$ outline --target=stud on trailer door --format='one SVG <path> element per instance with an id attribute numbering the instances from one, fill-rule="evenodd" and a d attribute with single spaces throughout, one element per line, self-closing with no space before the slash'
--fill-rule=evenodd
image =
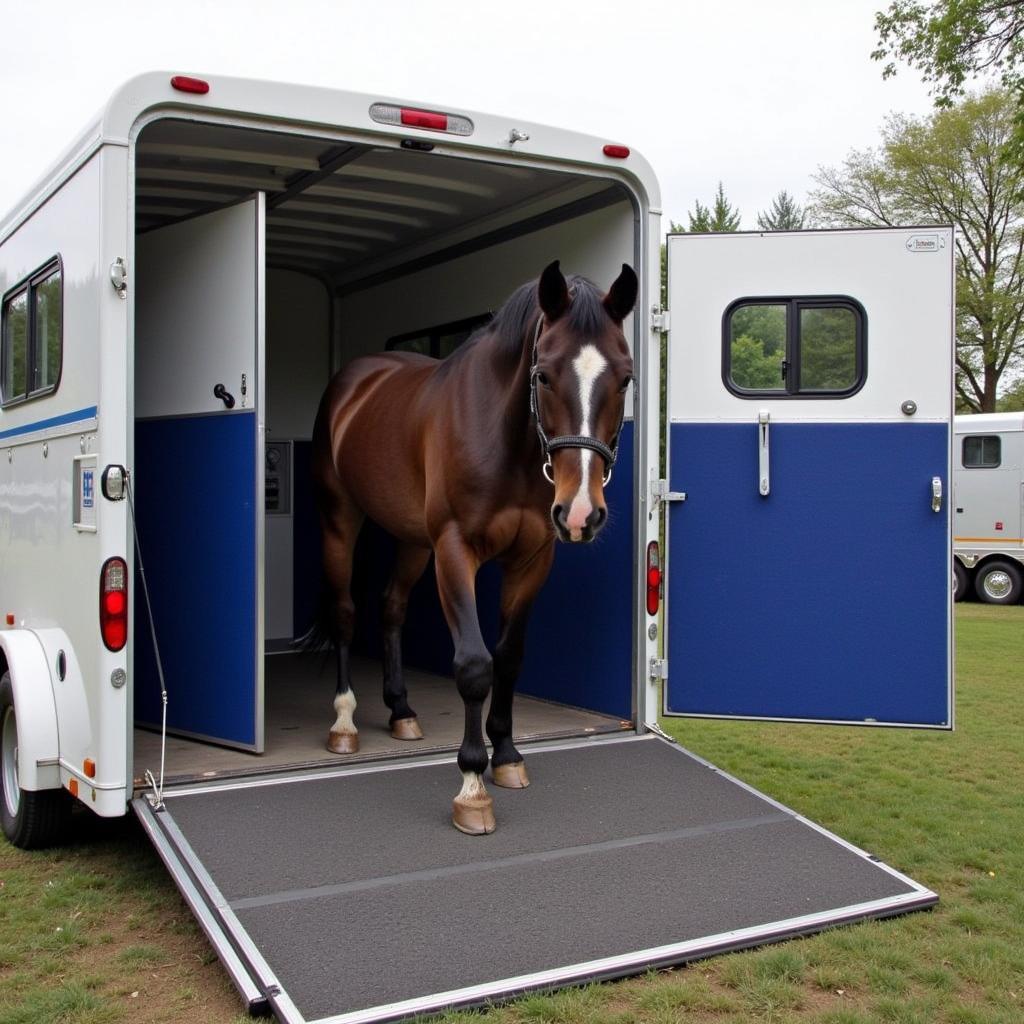
<path id="1" fill-rule="evenodd" d="M 137 236 L 136 242 L 134 479 L 138 528 L 169 697 L 167 716 L 169 731 L 256 751 L 263 751 L 263 598 L 262 561 L 263 537 L 264 195 Z M 134 645 L 135 717 L 138 724 L 160 725 L 160 689 L 144 602 L 136 602 Z"/>
<path id="2" fill-rule="evenodd" d="M 952 728 L 949 500 L 953 324 L 953 229 L 931 228 L 669 236 L 668 245 L 669 339 L 669 487 L 687 497 L 670 505 L 668 532 L 667 659 L 664 710 L 668 714 Z"/>

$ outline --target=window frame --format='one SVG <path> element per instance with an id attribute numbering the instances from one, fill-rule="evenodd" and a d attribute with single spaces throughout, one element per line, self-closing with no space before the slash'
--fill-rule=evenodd
<path id="1" fill-rule="evenodd" d="M 998 433 L 976 433 L 962 435 L 961 452 L 961 468 L 975 470 L 988 470 L 1001 468 L 1002 457 L 1002 435 Z M 969 464 L 965 461 L 967 441 L 976 439 L 986 440 L 991 439 L 996 440 L 998 447 L 997 453 L 998 459 L 994 464 L 979 463 Z M 984 445 L 982 445 L 982 453 L 984 450 Z"/>
<path id="2" fill-rule="evenodd" d="M 423 337 L 428 338 L 431 358 L 440 359 L 440 343 L 443 336 L 469 330 L 470 336 L 478 328 L 484 326 L 493 319 L 493 312 L 486 312 L 420 329 L 406 332 L 388 338 L 385 344 L 385 351 L 394 351 L 403 343 Z"/>
<path id="3" fill-rule="evenodd" d="M 868 318 L 863 306 L 857 299 L 847 295 L 799 295 L 745 296 L 734 300 L 726 308 L 722 317 L 722 359 L 721 372 L 723 384 L 731 394 L 744 399 L 762 399 L 769 398 L 794 400 L 846 399 L 858 393 L 866 383 L 868 371 L 867 346 Z M 731 377 L 731 323 L 733 314 L 742 307 L 763 305 L 787 306 L 785 351 L 786 377 L 781 388 L 771 389 L 753 389 L 740 387 Z M 853 313 L 855 325 L 855 361 L 856 379 L 850 387 L 842 390 L 828 389 L 800 390 L 800 314 L 803 309 L 848 309 Z"/>
<path id="4" fill-rule="evenodd" d="M 26 296 L 26 372 L 25 392 L 11 398 L 7 398 L 7 382 L 3 372 L 6 365 L 6 351 L 0 350 L 0 408 L 8 409 L 54 393 L 58 390 L 62 379 L 64 342 L 64 270 L 62 258 L 58 253 L 6 291 L 0 299 L 0 345 L 2 345 L 6 326 L 6 313 L 9 302 L 23 292 Z M 52 384 L 33 390 L 28 389 L 34 379 L 39 361 L 37 347 L 38 340 L 36 328 L 36 303 L 35 298 L 38 285 L 53 275 L 56 270 L 58 276 L 60 304 L 59 333 L 59 363 L 56 378 Z"/>

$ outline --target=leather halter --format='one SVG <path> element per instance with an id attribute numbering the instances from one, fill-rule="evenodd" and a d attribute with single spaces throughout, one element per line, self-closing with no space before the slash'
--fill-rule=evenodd
<path id="1" fill-rule="evenodd" d="M 624 418 L 625 408 L 609 446 L 596 438 L 583 435 L 560 435 L 549 439 L 540 420 L 538 394 L 538 344 L 545 320 L 543 313 L 538 320 L 534 335 L 530 379 L 530 410 L 535 422 L 545 461 L 542 467 L 542 473 L 549 482 L 554 484 L 553 469 L 550 455 L 553 451 L 564 448 L 590 449 L 601 455 L 606 465 L 601 485 L 606 486 L 612 477 L 612 471 L 617 458 L 618 444 Z"/>

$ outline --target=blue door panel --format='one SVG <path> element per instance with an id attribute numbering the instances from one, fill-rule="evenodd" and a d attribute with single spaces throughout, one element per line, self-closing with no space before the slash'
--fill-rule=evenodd
<path id="1" fill-rule="evenodd" d="M 255 485 L 256 419 L 254 411 L 137 421 L 135 468 L 133 478 L 137 523 L 169 698 L 167 716 L 169 729 L 248 746 L 256 745 L 256 604 L 257 582 Z M 161 716 L 160 692 L 145 606 L 136 572 L 134 640 L 134 697 L 136 722 L 158 726 Z"/>
<path id="2" fill-rule="evenodd" d="M 672 488 L 687 491 L 686 503 L 671 506 L 669 587 L 670 677 L 665 701 L 668 713 L 791 718 L 948 726 L 948 544 L 945 508 L 939 515 L 930 508 L 931 477 L 941 477 L 947 494 L 947 425 L 922 423 L 773 424 L 770 429 L 771 495 L 758 495 L 757 424 L 672 424 L 671 429 Z"/>

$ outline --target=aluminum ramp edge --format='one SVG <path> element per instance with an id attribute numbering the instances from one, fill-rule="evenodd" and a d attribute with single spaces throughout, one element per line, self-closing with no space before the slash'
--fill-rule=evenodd
<path id="1" fill-rule="evenodd" d="M 157 820 L 157 815 L 146 798 L 135 798 L 131 803 L 133 811 L 171 876 L 183 898 L 196 919 L 242 998 L 249 1013 L 255 1016 L 270 1014 L 270 1008 L 267 997 L 258 985 L 251 972 L 238 955 L 218 915 L 197 886 L 189 869 Z"/>

